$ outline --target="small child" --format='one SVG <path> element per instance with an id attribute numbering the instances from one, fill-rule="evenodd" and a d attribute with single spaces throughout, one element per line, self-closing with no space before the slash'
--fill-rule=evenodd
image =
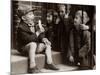
<path id="1" fill-rule="evenodd" d="M 88 68 L 90 66 L 89 63 L 88 53 L 90 52 L 90 47 L 91 49 L 90 44 L 91 46 L 90 41 L 91 41 L 90 38 L 90 32 L 88 30 L 88 26 L 86 26 L 86 24 L 89 20 L 88 13 L 87 15 L 86 11 L 78 10 L 75 15 L 74 22 L 74 26 L 70 33 L 70 48 L 68 49 L 70 49 L 68 53 L 69 53 L 69 59 L 71 63 L 72 61 L 75 65 L 79 64 L 81 67 L 81 68 L 85 67 Z M 82 14 L 83 12 L 83 16 Z"/>
<path id="2" fill-rule="evenodd" d="M 49 9 L 47 12 L 47 16 L 46 14 L 47 18 L 46 16 L 47 26 L 47 30 L 46 35 L 48 39 L 52 44 L 53 45 L 51 45 L 53 50 L 58 50 L 57 47 L 57 33 L 56 29 L 57 31 L 57 27 L 55 23 L 55 22 L 57 15 L 56 17 L 54 16 L 55 14 L 54 10 Z"/>
<path id="3" fill-rule="evenodd" d="M 53 63 L 51 51 L 51 44 L 49 40 L 45 37 L 45 30 L 41 23 L 40 19 L 39 22 L 37 25 L 35 25 L 34 20 L 35 18 L 34 13 L 35 9 L 34 11 L 31 5 L 24 5 L 26 4 L 22 5 L 23 4 L 19 5 L 18 12 L 19 10 L 19 14 L 21 21 L 18 28 L 17 38 L 18 46 L 18 50 L 21 54 L 25 55 L 27 54 L 29 58 L 29 66 L 28 73 L 36 73 L 40 72 L 38 68 L 37 67 L 35 60 L 35 57 L 36 53 L 39 53 L 44 51 L 45 49 L 45 53 L 47 57 L 46 66 L 46 68 L 54 70 L 58 70 Z"/>

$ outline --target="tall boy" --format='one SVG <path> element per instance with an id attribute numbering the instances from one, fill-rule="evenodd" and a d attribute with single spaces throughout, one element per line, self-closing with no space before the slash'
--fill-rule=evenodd
<path id="1" fill-rule="evenodd" d="M 60 42 L 59 46 L 62 52 L 65 52 L 63 53 L 67 52 L 68 48 L 69 39 L 69 35 L 70 29 L 73 23 L 73 21 L 72 17 L 70 13 L 71 13 L 71 5 L 67 4 L 69 5 L 59 4 L 58 7 L 58 13 L 59 17 L 58 28 L 57 26 L 58 30 L 57 28 L 58 32 L 58 37 L 57 35 L 58 38 L 59 44 Z M 64 55 L 64 57 L 65 57 L 65 56 Z"/>

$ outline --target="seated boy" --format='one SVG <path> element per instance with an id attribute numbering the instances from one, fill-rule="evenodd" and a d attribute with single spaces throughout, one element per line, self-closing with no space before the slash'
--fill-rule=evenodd
<path id="1" fill-rule="evenodd" d="M 38 73 L 39 71 L 39 70 L 36 65 L 35 61 L 35 57 L 36 53 L 39 53 L 44 51 L 45 49 L 45 53 L 47 57 L 46 68 L 48 68 L 54 70 L 58 70 L 53 63 L 51 52 L 51 45 L 50 41 L 46 38 L 45 37 L 45 30 L 43 26 L 42 26 L 40 22 L 39 23 L 38 25 L 35 25 L 34 21 L 35 17 L 34 15 L 34 11 L 31 6 L 27 5 L 23 5 L 23 6 L 20 5 L 18 9 L 20 18 L 21 18 L 21 21 L 18 28 L 17 38 L 18 46 L 18 51 L 22 54 L 24 55 L 27 54 L 29 58 L 29 66 L 28 73 Z"/>
<path id="2" fill-rule="evenodd" d="M 70 33 L 70 45 L 68 53 L 69 57 L 69 61 L 74 63 L 75 65 L 80 64 L 80 67 L 84 68 L 83 67 L 89 68 L 87 67 L 91 66 L 89 64 L 89 59 L 88 54 L 90 51 L 90 47 L 91 49 L 90 44 L 90 40 L 91 42 L 90 37 L 90 32 L 88 30 L 88 26 L 85 26 L 88 21 L 89 21 L 89 18 L 87 13 L 85 12 L 87 11 L 78 10 L 75 15 L 74 22 L 74 26 Z M 80 28 L 82 27 L 82 25 L 85 25 L 83 27 L 86 29 L 84 29 Z M 82 14 L 83 12 L 83 16 Z"/>

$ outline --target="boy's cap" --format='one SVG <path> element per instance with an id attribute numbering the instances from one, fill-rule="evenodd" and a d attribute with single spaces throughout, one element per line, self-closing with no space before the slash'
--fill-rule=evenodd
<path id="1" fill-rule="evenodd" d="M 33 13 L 36 9 L 37 8 L 33 8 L 31 4 L 30 5 L 28 4 L 23 4 L 19 3 L 18 6 L 18 16 L 21 17 L 31 11 L 33 11 Z"/>

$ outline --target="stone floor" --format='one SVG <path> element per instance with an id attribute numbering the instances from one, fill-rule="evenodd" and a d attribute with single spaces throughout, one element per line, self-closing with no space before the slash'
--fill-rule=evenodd
<path id="1" fill-rule="evenodd" d="M 71 66 L 60 64 L 56 66 L 60 69 L 57 71 L 46 69 L 41 69 L 42 74 L 43 73 L 47 73 L 56 72 L 63 72 L 64 70 L 64 72 L 76 70 L 78 67 L 74 66 Z"/>
<path id="2" fill-rule="evenodd" d="M 60 69 L 56 71 L 53 70 L 45 69 L 44 68 L 40 70 L 41 72 L 39 73 L 49 73 L 62 72 L 75 71 L 77 71 L 78 67 L 74 66 L 70 66 L 62 64 L 58 64 L 60 65 L 55 65 Z M 21 74 L 17 74 L 13 73 L 10 75 L 19 75 Z M 26 75 L 24 73 L 20 75 Z M 97 68 L 92 69 L 95 70 Z M 32 75 L 33 75 L 33 74 L 32 73 Z"/>

